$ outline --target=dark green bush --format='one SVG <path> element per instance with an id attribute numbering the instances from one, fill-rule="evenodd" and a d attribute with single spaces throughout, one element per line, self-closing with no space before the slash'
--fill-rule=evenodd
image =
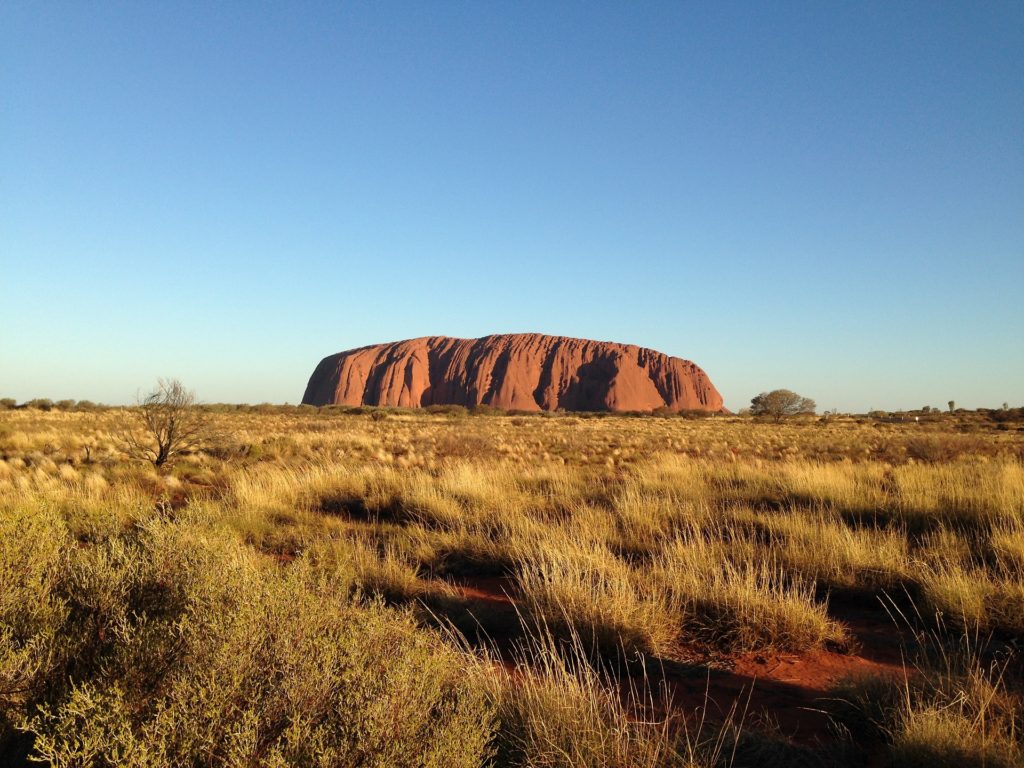
<path id="1" fill-rule="evenodd" d="M 464 406 L 452 404 L 435 404 L 426 406 L 423 410 L 427 413 L 432 414 L 446 415 L 454 417 L 463 416 L 468 413 L 468 409 Z"/>
<path id="2" fill-rule="evenodd" d="M 469 413 L 475 416 L 502 416 L 506 413 L 503 409 L 484 404 L 478 404 L 469 409 Z"/>

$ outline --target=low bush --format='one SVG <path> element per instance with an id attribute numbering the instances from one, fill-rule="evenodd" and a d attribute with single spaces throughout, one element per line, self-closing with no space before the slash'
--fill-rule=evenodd
<path id="1" fill-rule="evenodd" d="M 268 765 L 478 766 L 487 759 L 494 726 L 492 711 L 483 690 L 469 685 L 454 654 L 406 613 L 349 601 L 342 581 L 298 564 L 282 572 L 207 526 L 150 522 L 137 534 L 115 538 L 85 550 L 69 550 L 60 521 L 37 517 L 33 523 L 19 517 L 9 533 L 31 534 L 32 547 L 10 547 L 8 536 L 0 537 L 0 563 L 5 576 L 0 643 L 0 714 L 9 740 L 15 728 L 35 735 L 32 756 L 58 768 L 85 765 Z"/>

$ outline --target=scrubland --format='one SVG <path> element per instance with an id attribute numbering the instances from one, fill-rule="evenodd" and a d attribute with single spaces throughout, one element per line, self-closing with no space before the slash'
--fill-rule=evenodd
<path id="1" fill-rule="evenodd" d="M 0 763 L 36 760 L 55 766 L 406 766 L 1019 765 L 1024 758 L 1021 660 L 1024 638 L 1024 425 L 948 415 L 922 423 L 843 418 L 764 423 L 738 417 L 703 418 L 540 416 L 305 408 L 207 413 L 221 439 L 161 471 L 125 455 L 118 437 L 124 411 L 0 411 Z"/>

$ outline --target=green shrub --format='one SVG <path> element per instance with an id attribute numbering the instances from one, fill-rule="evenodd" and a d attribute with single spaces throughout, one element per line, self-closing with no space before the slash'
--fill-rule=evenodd
<path id="1" fill-rule="evenodd" d="M 449 404 L 443 405 L 441 404 L 427 405 L 423 410 L 427 413 L 433 414 L 446 415 L 454 417 L 463 416 L 468 413 L 468 409 L 462 405 Z"/>
<path id="2" fill-rule="evenodd" d="M 66 572 L 71 541 L 66 527 L 55 513 L 45 510 L 15 509 L 0 510 L 0 657 L 0 747 L 15 736 L 14 728 L 36 704 L 44 700 L 52 687 L 60 685 L 63 667 L 67 664 L 76 643 L 65 635 L 71 615 L 71 607 L 62 590 L 62 582 Z"/>
<path id="3" fill-rule="evenodd" d="M 503 409 L 493 406 L 485 404 L 478 404 L 469 409 L 469 413 L 475 416 L 502 416 L 506 413 Z"/>
<path id="4" fill-rule="evenodd" d="M 411 615 L 373 604 L 352 604 L 347 584 L 308 569 L 301 561 L 282 571 L 230 537 L 195 520 L 147 523 L 137 530 L 84 548 L 69 547 L 65 529 L 55 516 L 31 512 L 4 522 L 0 559 L 5 588 L 0 606 L 0 670 L 3 734 L 9 740 L 15 727 L 35 736 L 33 757 L 54 766 L 292 765 L 441 766 L 478 766 L 487 759 L 494 725 L 484 690 L 467 684 L 463 662 L 432 633 L 418 628 Z"/>

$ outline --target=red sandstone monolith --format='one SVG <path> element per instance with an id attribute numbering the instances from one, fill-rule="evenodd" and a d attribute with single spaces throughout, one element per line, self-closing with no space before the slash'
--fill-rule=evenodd
<path id="1" fill-rule="evenodd" d="M 361 405 L 414 407 L 451 404 L 467 406 L 485 405 L 509 410 L 646 411 L 657 409 L 723 411 L 723 400 L 704 371 L 694 363 L 645 348 L 631 345 L 538 334 L 507 334 L 468 339 L 433 336 L 364 347 L 334 354 L 321 360 L 310 379 L 301 402 L 314 405 Z"/>

